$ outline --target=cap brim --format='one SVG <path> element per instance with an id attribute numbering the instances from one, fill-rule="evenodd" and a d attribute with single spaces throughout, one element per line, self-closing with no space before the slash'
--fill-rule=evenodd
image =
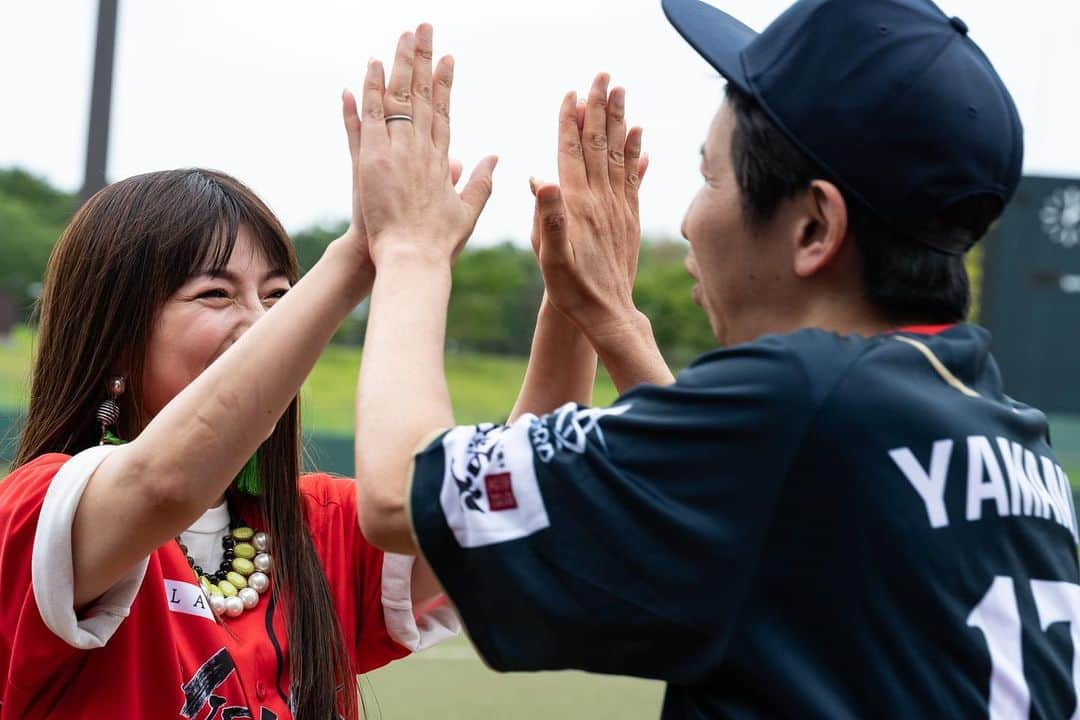
<path id="1" fill-rule="evenodd" d="M 662 7 L 666 16 L 683 38 L 714 68 L 724 77 L 744 91 L 750 92 L 750 86 L 741 61 L 741 52 L 758 34 L 735 18 L 699 0 L 662 0 Z"/>

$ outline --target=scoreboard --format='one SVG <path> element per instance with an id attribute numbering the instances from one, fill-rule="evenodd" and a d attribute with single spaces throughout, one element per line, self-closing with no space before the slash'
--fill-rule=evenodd
<path id="1" fill-rule="evenodd" d="M 980 322 L 993 333 L 993 351 L 1002 369 L 1007 395 L 1048 412 L 1080 414 L 1080 179 L 1025 176 L 1004 215 L 983 241 L 984 255 Z"/>

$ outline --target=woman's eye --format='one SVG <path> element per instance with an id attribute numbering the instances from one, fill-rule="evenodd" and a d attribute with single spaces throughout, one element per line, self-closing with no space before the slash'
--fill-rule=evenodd
<path id="1" fill-rule="evenodd" d="M 281 288 L 270 293 L 266 298 L 273 300 L 277 300 L 283 297 L 288 292 L 288 288 Z"/>
<path id="2" fill-rule="evenodd" d="M 215 288 L 213 289 L 207 290 L 197 295 L 197 298 L 202 299 L 227 299 L 229 296 L 227 291 L 221 288 Z"/>

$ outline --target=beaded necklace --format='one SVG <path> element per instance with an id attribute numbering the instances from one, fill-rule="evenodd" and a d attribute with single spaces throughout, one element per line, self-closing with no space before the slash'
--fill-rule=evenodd
<path id="1" fill-rule="evenodd" d="M 207 598 L 211 609 L 216 616 L 238 617 L 244 612 L 257 606 L 261 595 L 269 591 L 272 560 L 269 552 L 270 540 L 266 532 L 255 532 L 252 528 L 230 522 L 230 531 L 222 540 L 224 559 L 216 572 L 206 573 L 188 553 L 188 547 L 177 537 L 177 541 Z"/>

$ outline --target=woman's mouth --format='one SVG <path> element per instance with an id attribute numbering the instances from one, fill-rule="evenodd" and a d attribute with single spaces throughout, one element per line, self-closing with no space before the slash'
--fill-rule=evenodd
<path id="1" fill-rule="evenodd" d="M 691 290 L 691 294 L 693 302 L 700 307 L 702 304 L 702 290 L 700 284 L 695 283 Z"/>

